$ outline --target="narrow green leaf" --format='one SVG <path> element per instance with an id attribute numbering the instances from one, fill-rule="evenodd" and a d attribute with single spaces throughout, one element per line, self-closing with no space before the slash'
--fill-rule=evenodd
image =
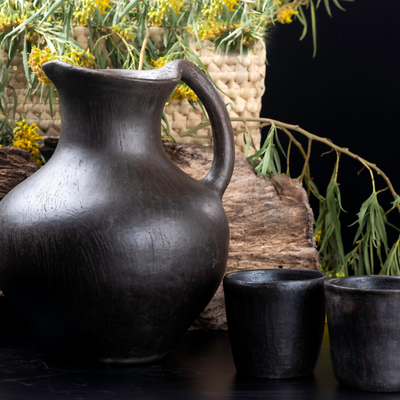
<path id="1" fill-rule="evenodd" d="M 324 4 L 326 9 L 329 16 L 332 17 L 331 10 L 330 11 L 330 6 L 329 1 L 331 0 L 324 0 Z"/>
<path id="2" fill-rule="evenodd" d="M 243 132 L 243 137 L 245 144 L 246 142 L 245 151 L 245 155 L 247 159 L 249 156 L 249 152 L 251 140 L 250 141 L 251 135 L 246 125 L 245 130 L 244 134 Z M 246 140 L 246 135 L 247 133 L 249 137 L 247 141 Z"/>
<path id="3" fill-rule="evenodd" d="M 56 0 L 53 4 L 44 14 L 42 19 L 39 23 L 38 25 L 42 25 L 47 19 L 49 16 L 53 14 L 55 10 L 61 6 L 64 2 L 66 0 Z"/>
<path id="4" fill-rule="evenodd" d="M 28 64 L 27 46 L 26 33 L 24 39 L 23 57 L 23 63 L 25 75 L 28 83 L 29 85 L 30 79 L 30 74 Z"/>
<path id="5" fill-rule="evenodd" d="M 370 267 L 373 275 L 374 271 L 374 264 L 373 247 L 373 240 L 371 236 L 369 239 L 369 243 L 370 259 Z"/>
<path id="6" fill-rule="evenodd" d="M 336 6 L 338 8 L 343 11 L 347 11 L 339 4 L 338 0 L 333 0 L 333 2 Z M 347 0 L 341 0 L 344 1 L 349 1 Z"/>
<path id="7" fill-rule="evenodd" d="M 11 31 L 6 35 L 4 37 L 1 43 L 1 45 L 3 44 L 5 40 L 12 36 L 18 36 L 28 24 L 34 20 L 38 15 L 40 15 L 47 5 L 46 2 L 42 7 L 35 12 L 32 16 L 27 19 L 16 28 Z"/>
<path id="8" fill-rule="evenodd" d="M 363 253 L 361 259 L 363 259 L 365 266 L 366 274 L 370 275 L 373 273 L 371 269 L 371 266 L 369 261 L 368 246 L 366 242 L 364 241 L 362 241 L 361 248 L 362 246 L 362 251 Z"/>
<path id="9" fill-rule="evenodd" d="M 386 230 L 384 222 L 380 210 L 377 211 L 375 219 L 376 223 L 376 228 L 380 238 L 385 247 L 385 251 L 387 252 L 388 251 L 388 247 Z"/>
<path id="10" fill-rule="evenodd" d="M 278 146 L 285 158 L 287 158 L 286 154 L 281 144 L 278 136 L 278 132 L 275 127 L 275 135 L 276 141 L 278 145 Z"/>
<path id="11" fill-rule="evenodd" d="M 303 8 L 300 6 L 298 10 L 299 10 L 299 19 L 301 23 L 303 26 L 303 30 L 301 36 L 299 40 L 303 40 L 307 33 L 308 29 L 307 19 L 306 18 L 304 14 Z"/>
<path id="12" fill-rule="evenodd" d="M 314 5 L 313 0 L 310 0 L 311 12 L 311 23 L 312 27 L 313 45 L 314 50 L 313 53 L 313 59 L 316 55 L 317 49 L 317 33 L 316 18 Z"/>
<path id="13" fill-rule="evenodd" d="M 170 7 L 171 20 L 171 24 L 172 26 L 176 25 L 176 15 L 173 7 L 171 5 Z"/>
<path id="14" fill-rule="evenodd" d="M 279 184 L 280 182 L 281 170 L 281 166 L 279 154 L 276 148 L 274 146 L 273 151 L 273 153 L 274 163 L 276 167 L 276 173 L 277 171 L 276 178 Z"/>
<path id="15" fill-rule="evenodd" d="M 176 141 L 172 135 L 171 136 L 170 130 L 170 126 L 165 112 L 163 109 L 162 115 L 162 119 L 165 123 L 167 128 L 165 131 L 167 135 L 172 141 L 174 143 L 176 143 Z"/>
<path id="16" fill-rule="evenodd" d="M 53 85 L 52 84 L 49 88 L 48 101 L 49 101 L 50 113 L 50 114 L 53 119 L 53 111 L 54 93 L 54 89 L 55 89 Z"/>

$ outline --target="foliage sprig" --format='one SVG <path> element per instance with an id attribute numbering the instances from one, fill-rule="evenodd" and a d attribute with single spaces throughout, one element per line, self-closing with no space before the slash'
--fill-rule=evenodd
<path id="1" fill-rule="evenodd" d="M 388 177 L 379 167 L 345 148 L 338 146 L 330 140 L 311 133 L 298 126 L 267 118 L 231 118 L 232 122 L 240 121 L 246 124 L 245 130 L 261 128 L 265 126 L 272 126 L 262 147 L 250 156 L 248 152 L 250 142 L 248 133 L 244 135 L 247 155 L 257 174 L 269 179 L 279 179 L 281 169 L 278 148 L 287 160 L 287 167 L 286 174 L 290 177 L 290 160 L 291 148 L 293 144 L 298 148 L 304 160 L 301 176 L 297 178 L 306 188 L 308 193 L 316 197 L 319 202 L 319 210 L 314 229 L 314 234 L 317 242 L 321 267 L 330 277 L 339 276 L 347 276 L 351 270 L 358 275 L 376 273 L 375 258 L 379 260 L 380 274 L 400 275 L 400 238 L 390 247 L 388 243 L 387 232 L 388 227 L 400 233 L 400 229 L 389 222 L 388 215 L 393 209 L 397 209 L 400 214 L 400 199 Z M 345 255 L 341 231 L 340 214 L 344 212 L 338 180 L 339 163 L 341 155 L 346 155 L 360 162 L 370 172 L 372 187 L 372 195 L 362 204 L 355 223 L 359 226 L 354 239 L 354 248 Z M 321 194 L 311 176 L 309 161 L 311 152 L 311 145 L 313 141 L 321 142 L 336 152 L 337 156 L 333 172 L 324 196 Z M 387 190 L 391 192 L 393 200 L 389 209 L 385 211 L 379 202 L 378 195 Z M 284 152 L 278 138 L 278 130 L 285 133 L 289 137 L 288 151 Z M 294 137 L 291 131 L 295 131 L 308 139 L 307 153 L 302 146 Z M 192 136 L 197 129 L 203 129 L 209 126 L 211 122 L 207 121 L 197 127 L 182 134 L 182 136 Z M 386 185 L 383 190 L 376 190 L 375 174 L 381 177 Z M 242 134 L 243 130 L 237 130 L 234 134 Z M 254 127 L 254 122 L 259 123 Z"/>

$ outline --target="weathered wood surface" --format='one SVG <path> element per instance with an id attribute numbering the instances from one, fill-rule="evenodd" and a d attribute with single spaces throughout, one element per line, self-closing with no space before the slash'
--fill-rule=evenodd
<path id="1" fill-rule="evenodd" d="M 38 166 L 32 157 L 28 152 L 17 147 L 2 147 L 0 150 L 0 200 L 4 198 L 5 195 L 21 182 L 38 170 Z"/>
<path id="2" fill-rule="evenodd" d="M 281 175 L 280 184 L 267 180 L 255 175 L 251 166 L 242 153 L 236 152 L 235 168 L 232 179 L 223 198 L 223 203 L 230 225 L 230 249 L 226 273 L 240 270 L 266 268 L 296 268 L 319 269 L 318 256 L 312 231 L 313 215 L 305 192 L 297 180 Z M 190 145 L 185 145 L 166 143 L 164 147 L 167 153 L 176 164 L 188 174 L 197 179 L 204 177 L 211 167 L 213 156 L 213 148 Z M 222 284 L 213 299 L 191 329 L 227 329 Z"/>

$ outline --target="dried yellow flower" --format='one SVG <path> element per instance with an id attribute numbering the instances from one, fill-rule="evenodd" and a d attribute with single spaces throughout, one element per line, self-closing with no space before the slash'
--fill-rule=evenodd
<path id="1" fill-rule="evenodd" d="M 32 156 L 38 165 L 42 165 L 43 162 L 38 148 L 39 146 L 38 140 L 44 139 L 35 131 L 39 127 L 34 123 L 30 125 L 25 119 L 20 122 L 17 122 L 17 126 L 14 130 L 14 136 L 13 143 L 14 147 L 19 147 L 29 152 Z"/>
<path id="2" fill-rule="evenodd" d="M 42 67 L 44 63 L 57 59 L 56 52 L 52 52 L 49 47 L 46 47 L 42 50 L 34 46 L 31 51 L 29 55 L 29 59 L 28 63 L 32 70 L 37 76 L 39 81 L 47 85 L 51 85 L 53 83 L 49 79 L 45 74 Z"/>
<path id="3" fill-rule="evenodd" d="M 96 7 L 98 8 L 101 14 L 105 13 L 110 6 L 110 0 L 84 0 L 79 2 L 80 5 L 76 8 L 73 14 L 73 20 L 79 25 L 86 25 L 87 21 L 92 13 L 95 13 Z"/>
<path id="4" fill-rule="evenodd" d="M 62 56 L 57 56 L 57 53 L 55 51 L 51 52 L 51 51 L 47 46 L 42 50 L 34 46 L 31 51 L 29 55 L 29 59 L 28 63 L 32 70 L 37 76 L 40 81 L 41 82 L 47 85 L 53 84 L 45 74 L 43 70 L 43 64 L 50 61 L 56 60 L 60 60 L 68 63 L 74 65 L 89 68 L 93 66 L 95 59 L 95 57 L 91 54 L 89 50 L 79 52 L 76 48 L 68 47 L 66 53 Z"/>
<path id="5" fill-rule="evenodd" d="M 181 10 L 184 5 L 184 0 L 154 0 L 154 4 L 150 8 L 147 18 L 151 22 L 156 26 L 161 26 L 163 20 L 167 18 L 167 17 L 171 12 L 171 7 L 176 15 L 177 14 L 181 13 Z"/>
<path id="6" fill-rule="evenodd" d="M 172 95 L 171 98 L 177 100 L 181 100 L 181 101 L 186 99 L 189 100 L 197 101 L 198 99 L 197 95 L 194 93 L 192 89 L 183 82 L 181 82 L 183 81 L 179 82 Z M 168 63 L 170 61 L 163 57 L 158 58 L 160 59 L 155 60 L 151 60 L 152 63 L 156 69 L 161 67 Z"/>
<path id="7" fill-rule="evenodd" d="M 292 16 L 298 14 L 299 12 L 294 10 L 291 6 L 286 6 L 281 9 L 277 15 L 277 21 L 283 24 L 288 24 L 292 22 Z"/>

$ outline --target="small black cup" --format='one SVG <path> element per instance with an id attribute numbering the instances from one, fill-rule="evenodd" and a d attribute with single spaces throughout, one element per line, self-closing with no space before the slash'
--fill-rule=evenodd
<path id="1" fill-rule="evenodd" d="M 354 389 L 375 392 L 391 392 L 400 391 L 400 277 L 388 276 L 354 276 L 329 280 L 325 284 L 328 324 L 333 372 L 338 382 L 344 386 Z"/>
<path id="2" fill-rule="evenodd" d="M 224 283 L 225 302 L 229 333 L 234 361 L 238 373 L 253 377 L 276 379 L 304 377 L 313 374 L 320 350 L 322 341 L 325 319 L 324 292 L 324 282 L 327 278 L 325 274 L 319 271 L 313 270 L 279 269 L 264 269 L 234 272 L 225 276 Z"/>

